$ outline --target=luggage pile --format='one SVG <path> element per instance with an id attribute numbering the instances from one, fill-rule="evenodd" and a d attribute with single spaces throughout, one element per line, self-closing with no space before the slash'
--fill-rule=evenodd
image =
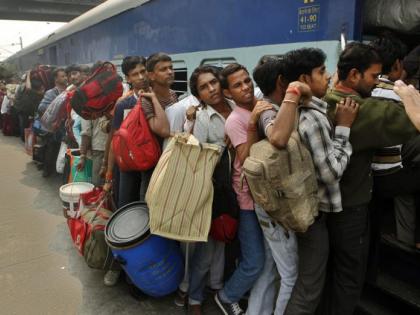
<path id="1" fill-rule="evenodd" d="M 109 270 L 112 266 L 113 259 L 110 250 L 105 241 L 104 230 L 107 223 L 112 214 L 112 207 L 110 201 L 110 196 L 99 188 L 95 188 L 87 192 L 80 194 L 80 198 L 78 208 L 72 216 L 68 217 L 67 222 L 73 242 L 80 255 L 82 255 L 88 266 L 92 268 L 104 270 Z"/>

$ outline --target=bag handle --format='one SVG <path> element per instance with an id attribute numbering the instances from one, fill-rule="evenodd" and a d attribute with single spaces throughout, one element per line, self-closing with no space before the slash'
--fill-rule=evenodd
<path id="1" fill-rule="evenodd" d="M 103 71 L 105 67 L 110 65 L 112 67 L 112 71 L 115 73 L 117 72 L 114 64 L 108 61 L 105 61 L 82 83 L 78 88 L 82 87 L 84 85 L 88 82 L 99 73 Z"/>
<path id="2" fill-rule="evenodd" d="M 88 224 L 91 224 L 96 217 L 97 217 L 98 213 L 98 212 L 102 207 L 108 197 L 108 193 L 103 191 L 101 194 L 100 200 L 101 200 L 98 205 L 98 206 L 95 210 L 95 212 L 91 219 L 89 220 Z"/>
<path id="3" fill-rule="evenodd" d="M 140 94 L 136 105 L 137 106 L 141 107 L 139 109 L 139 120 L 143 114 L 144 115 L 142 107 L 141 95 Z"/>
<path id="4" fill-rule="evenodd" d="M 108 61 L 106 61 L 102 63 L 102 65 L 97 68 L 89 77 L 85 82 L 89 81 L 91 79 L 98 74 L 98 73 L 103 71 L 104 69 L 105 68 L 110 65 L 112 67 L 112 71 L 115 72 L 116 72 L 116 69 L 114 64 Z"/>

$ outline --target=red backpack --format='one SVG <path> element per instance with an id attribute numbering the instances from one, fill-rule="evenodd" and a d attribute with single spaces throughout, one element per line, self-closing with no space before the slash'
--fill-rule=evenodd
<path id="1" fill-rule="evenodd" d="M 55 84 L 53 76 L 53 72 L 54 68 L 50 66 L 44 65 L 40 65 L 30 72 L 31 81 L 32 80 L 39 80 L 42 84 L 44 87 L 46 91 L 50 89 L 54 88 Z"/>
<path id="2" fill-rule="evenodd" d="M 112 110 L 116 102 L 121 96 L 123 92 L 123 87 L 120 79 L 113 64 L 109 62 L 105 62 L 71 95 L 70 103 L 72 107 L 78 115 L 87 120 L 93 120 L 102 116 L 106 113 Z"/>
<path id="3" fill-rule="evenodd" d="M 156 138 L 152 133 L 150 129 L 141 106 L 141 98 L 123 121 L 119 129 L 113 134 L 112 144 L 115 160 L 121 171 L 145 171 L 155 166 L 160 158 L 161 151 L 160 146 Z"/>

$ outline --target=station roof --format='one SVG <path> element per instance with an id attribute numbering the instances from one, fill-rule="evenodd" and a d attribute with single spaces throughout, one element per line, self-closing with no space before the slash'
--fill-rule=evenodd
<path id="1" fill-rule="evenodd" d="M 67 22 L 77 17 L 101 3 L 106 2 L 106 0 L 0 0 L 0 19 L 7 20 L 45 21 L 58 22 Z"/>
<path id="2" fill-rule="evenodd" d="M 39 40 L 10 57 L 12 59 L 46 46 L 74 33 L 78 32 L 125 11 L 135 8 L 151 0 L 108 0 L 69 22 L 58 29 L 58 30 Z"/>

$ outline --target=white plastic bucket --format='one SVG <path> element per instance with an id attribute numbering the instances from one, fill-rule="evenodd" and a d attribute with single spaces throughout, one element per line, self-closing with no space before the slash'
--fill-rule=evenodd
<path id="1" fill-rule="evenodd" d="M 60 187 L 59 191 L 60 197 L 63 203 L 64 212 L 66 210 L 69 217 L 75 217 L 79 202 L 80 196 L 81 194 L 86 193 L 94 189 L 94 185 L 90 183 L 84 182 L 76 182 L 72 183 L 66 184 Z"/>

